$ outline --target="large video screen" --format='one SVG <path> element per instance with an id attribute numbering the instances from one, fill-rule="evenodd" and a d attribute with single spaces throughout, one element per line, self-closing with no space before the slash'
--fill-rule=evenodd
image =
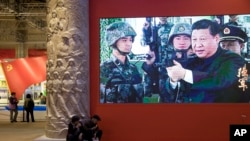
<path id="1" fill-rule="evenodd" d="M 169 103 L 250 103 L 250 80 L 249 76 L 250 62 L 250 14 L 233 14 L 231 15 L 184 16 L 172 17 L 130 17 L 100 18 L 100 92 L 99 101 L 103 104 L 108 103 L 112 104 L 125 103 L 136 103 L 147 104 L 152 103 L 156 104 Z"/>

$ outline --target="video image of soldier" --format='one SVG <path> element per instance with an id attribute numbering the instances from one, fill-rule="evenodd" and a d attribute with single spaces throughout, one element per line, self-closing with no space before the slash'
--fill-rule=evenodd
<path id="1" fill-rule="evenodd" d="M 245 32 L 247 36 L 241 45 L 240 52 L 241 57 L 245 59 L 246 66 L 243 70 L 249 71 L 250 57 L 250 36 L 250 15 L 247 14 L 243 15 L 237 14 L 234 15 L 220 15 L 186 16 L 165 16 L 143 17 L 132 17 L 128 18 L 124 17 L 118 18 L 100 18 L 100 100 L 99 98 L 100 103 L 186 103 L 187 97 L 185 96 L 184 89 L 190 86 L 186 83 L 181 83 L 186 85 L 179 85 L 175 91 L 169 89 L 169 75 L 166 69 L 175 65 L 174 60 L 179 63 L 185 68 L 189 61 L 197 56 L 192 47 L 192 31 L 191 26 L 197 21 L 204 19 L 208 19 L 218 23 L 222 31 L 225 25 L 238 27 Z M 222 96 L 215 101 L 221 103 L 233 101 L 235 103 L 239 102 L 236 97 L 231 97 L 231 100 L 227 100 L 228 98 Z M 246 90 L 249 90 L 249 75 L 246 84 Z M 132 42 L 127 42 L 127 36 L 130 36 Z M 214 84 L 203 86 L 207 89 Z M 122 48 L 121 39 L 126 44 Z M 225 73 L 231 68 L 225 68 Z M 236 85 L 235 90 L 240 88 Z M 241 90 L 244 84 L 242 83 Z M 203 101 L 198 102 L 203 104 Z"/>
<path id="2" fill-rule="evenodd" d="M 168 48 L 168 40 L 171 29 L 172 28 L 174 24 L 169 21 L 170 17 L 146 17 L 146 20 L 144 24 L 143 23 L 142 34 L 141 44 L 144 45 L 149 45 L 150 51 L 152 51 L 152 53 L 154 53 L 155 58 L 152 58 L 156 60 L 153 62 L 163 62 L 164 60 L 162 56 L 164 56 L 165 52 L 165 49 Z M 145 78 L 148 83 L 147 82 L 149 88 L 146 88 L 146 92 L 145 95 L 150 96 L 152 92 L 153 93 L 159 93 L 159 80 L 160 75 L 158 71 L 155 71 L 149 75 L 151 75 L 149 78 L 146 74 Z M 158 19 L 158 21 L 155 20 Z M 160 68 L 158 69 L 163 69 L 161 68 Z"/>
<path id="3" fill-rule="evenodd" d="M 146 61 L 143 65 L 143 69 L 146 73 L 147 71 L 147 76 L 149 80 L 153 78 L 155 74 L 159 74 L 158 80 L 159 82 L 159 88 L 160 102 L 165 103 L 181 103 L 182 99 L 182 94 L 178 92 L 179 93 L 174 93 L 168 92 L 166 88 L 166 84 L 168 79 L 166 68 L 173 65 L 173 60 L 175 60 L 179 62 L 184 66 L 185 66 L 188 60 L 188 58 L 192 58 L 194 57 L 194 53 L 192 52 L 191 43 L 191 25 L 187 23 L 176 23 L 172 28 L 170 32 L 168 41 L 165 47 L 162 51 L 160 58 L 161 62 L 154 62 L 150 60 L 154 60 L 155 56 L 153 53 L 152 58 L 146 60 Z"/>
<path id="4" fill-rule="evenodd" d="M 130 62 L 127 56 L 131 51 L 135 36 L 137 35 L 135 31 L 131 25 L 125 22 L 116 22 L 109 25 L 106 30 L 106 40 L 108 45 L 112 50 L 111 57 L 100 65 L 100 83 L 101 99 L 101 103 L 142 103 L 143 90 L 142 77 L 138 70 L 136 66 Z"/>

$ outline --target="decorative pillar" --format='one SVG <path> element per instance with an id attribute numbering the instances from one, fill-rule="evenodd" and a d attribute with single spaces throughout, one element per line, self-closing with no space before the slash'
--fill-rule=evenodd
<path id="1" fill-rule="evenodd" d="M 89 99 L 89 14 L 88 10 L 89 6 L 89 0 L 47 0 L 48 9 L 47 10 L 47 24 L 48 28 L 47 33 L 47 51 L 48 55 L 47 70 L 47 81 L 46 85 L 47 97 L 47 122 L 45 130 L 45 135 L 50 138 L 64 138 L 66 137 L 68 125 L 73 115 L 78 115 L 83 118 L 85 117 L 89 117 L 90 104 Z"/>

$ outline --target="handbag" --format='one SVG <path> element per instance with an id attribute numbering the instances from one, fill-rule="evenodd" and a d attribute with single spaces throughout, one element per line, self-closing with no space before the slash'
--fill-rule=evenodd
<path id="1" fill-rule="evenodd" d="M 11 110 L 16 109 L 16 106 L 13 104 L 9 103 L 9 109 L 13 109 Z"/>

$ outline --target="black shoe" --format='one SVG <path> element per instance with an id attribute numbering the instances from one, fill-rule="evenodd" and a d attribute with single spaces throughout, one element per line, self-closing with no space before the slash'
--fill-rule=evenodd
<path id="1" fill-rule="evenodd" d="M 15 120 L 13 120 L 13 122 L 18 122 Z"/>

